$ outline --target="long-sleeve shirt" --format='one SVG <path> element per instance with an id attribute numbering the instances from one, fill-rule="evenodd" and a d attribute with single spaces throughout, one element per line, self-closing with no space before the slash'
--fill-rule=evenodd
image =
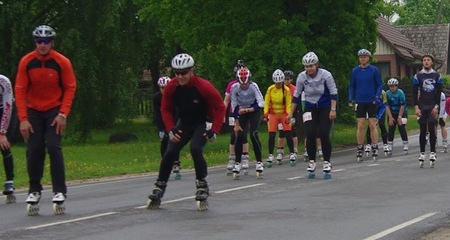
<path id="1" fill-rule="evenodd" d="M 358 66 L 352 69 L 350 80 L 349 89 L 349 101 L 351 102 L 355 101 L 357 103 L 370 103 L 375 101 L 377 97 L 381 97 L 381 91 L 383 87 L 383 84 L 381 79 L 381 75 L 378 68 L 372 65 L 369 65 L 365 67 Z"/>
<path id="2" fill-rule="evenodd" d="M 238 116 L 238 112 L 239 108 L 249 108 L 251 107 L 255 109 L 264 107 L 264 99 L 262 94 L 258 86 L 255 82 L 251 82 L 247 89 L 242 89 L 239 83 L 232 86 L 231 97 L 231 106 L 234 112 L 234 116 L 237 120 Z"/>
<path id="3" fill-rule="evenodd" d="M 178 120 L 183 124 L 188 125 L 194 125 L 203 124 L 208 120 L 212 121 L 212 125 L 211 130 L 217 134 L 219 133 L 222 125 L 226 110 L 221 97 L 216 88 L 207 80 L 196 76 L 192 76 L 189 82 L 185 85 L 179 85 L 177 79 L 172 79 L 165 87 L 161 105 L 161 111 L 167 132 L 168 132 L 175 127 L 176 122 L 174 115 L 175 110 L 177 109 Z"/>
<path id="4" fill-rule="evenodd" d="M 28 119 L 26 107 L 39 111 L 46 111 L 59 106 L 59 112 L 67 116 L 69 115 L 75 94 L 76 88 L 76 78 L 70 60 L 55 50 L 51 50 L 47 55 L 41 55 L 35 50 L 25 55 L 20 61 L 17 73 L 15 87 L 16 103 L 18 112 L 19 120 L 24 121 Z"/>
<path id="5" fill-rule="evenodd" d="M 415 106 L 418 105 L 421 110 L 427 110 L 434 109 L 435 105 L 439 106 L 442 89 L 442 83 L 443 81 L 441 75 L 433 69 L 425 70 L 427 69 L 422 69 L 419 73 L 415 74 L 412 81 L 413 83 L 413 101 Z M 418 95 L 420 90 L 420 96 Z"/>
<path id="6" fill-rule="evenodd" d="M 274 84 L 270 86 L 269 87 L 265 95 L 264 103 L 265 101 L 264 110 L 264 115 L 270 114 L 274 114 L 289 113 L 291 109 L 291 105 L 292 99 L 291 93 L 289 87 L 283 85 L 282 84 L 283 88 L 277 88 L 275 84 Z"/>
<path id="7" fill-rule="evenodd" d="M 6 135 L 7 131 L 10 123 L 12 110 L 13 95 L 12 87 L 10 81 L 6 76 L 2 75 L 0 75 L 0 107 L 2 114 L 0 121 L 0 134 Z"/>
<path id="8" fill-rule="evenodd" d="M 296 89 L 294 95 L 294 103 L 298 104 L 302 93 L 303 91 L 305 95 L 305 108 L 331 107 L 331 100 L 337 100 L 337 96 L 338 92 L 335 82 L 334 78 L 330 72 L 322 68 L 318 68 L 316 75 L 313 77 L 310 76 L 304 71 L 299 74 L 297 78 L 296 85 Z"/>

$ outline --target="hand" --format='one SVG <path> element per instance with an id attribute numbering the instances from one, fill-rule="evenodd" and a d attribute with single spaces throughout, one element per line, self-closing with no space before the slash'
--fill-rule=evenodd
<path id="1" fill-rule="evenodd" d="M 263 120 L 264 122 L 268 122 L 269 120 L 268 116 L 266 115 L 264 115 Z"/>
<path id="2" fill-rule="evenodd" d="M 432 113 L 432 117 L 433 115 L 434 119 L 437 119 L 438 115 L 438 109 L 437 108 L 433 108 Z"/>
<path id="3" fill-rule="evenodd" d="M 247 108 L 241 108 L 240 110 L 239 108 L 238 114 L 241 115 L 249 112 L 249 109 Z"/>
<path id="4" fill-rule="evenodd" d="M 7 135 L 0 135 L 0 148 L 1 150 L 5 150 L 10 149 L 10 144 L 6 136 Z"/>
<path id="5" fill-rule="evenodd" d="M 354 102 L 349 102 L 348 105 L 351 109 L 352 108 L 354 104 L 352 103 Z"/>
<path id="6" fill-rule="evenodd" d="M 292 117 L 291 119 L 290 117 L 290 122 L 289 122 L 287 118 L 286 120 L 287 122 L 285 123 L 289 124 L 290 123 L 291 125 L 295 125 L 296 121 L 296 119 Z"/>
<path id="7" fill-rule="evenodd" d="M 20 132 L 26 143 L 28 141 L 30 132 L 31 133 L 34 133 L 34 131 L 29 121 L 27 120 L 28 121 L 24 121 L 20 122 Z"/>
<path id="8" fill-rule="evenodd" d="M 56 134 L 59 135 L 63 135 L 66 127 L 66 118 L 60 115 L 57 115 L 53 121 L 51 125 L 51 126 L 55 126 L 56 124 Z"/>
<path id="9" fill-rule="evenodd" d="M 169 136 L 170 141 L 172 141 L 174 143 L 178 143 L 181 139 L 181 137 L 182 131 L 176 128 L 172 128 L 169 132 L 168 134 Z"/>
<path id="10" fill-rule="evenodd" d="M 395 121 L 394 120 L 393 118 L 389 118 L 388 122 L 389 126 L 393 126 Z"/>
<path id="11" fill-rule="evenodd" d="M 204 135 L 208 141 L 212 142 L 216 140 L 217 135 L 214 131 L 210 130 L 207 130 L 204 134 Z"/>
<path id="12" fill-rule="evenodd" d="M 417 117 L 421 117 L 421 112 L 420 108 L 416 106 L 415 109 L 415 113 Z"/>
<path id="13" fill-rule="evenodd" d="M 162 140 L 165 136 L 165 131 L 159 131 L 159 134 L 158 132 L 160 140 Z"/>
<path id="14" fill-rule="evenodd" d="M 334 121 L 336 118 L 336 111 L 331 111 L 330 109 L 329 117 L 330 121 Z"/>
<path id="15" fill-rule="evenodd" d="M 403 123 L 402 117 L 399 116 L 397 120 L 397 124 L 400 126 L 404 124 Z"/>

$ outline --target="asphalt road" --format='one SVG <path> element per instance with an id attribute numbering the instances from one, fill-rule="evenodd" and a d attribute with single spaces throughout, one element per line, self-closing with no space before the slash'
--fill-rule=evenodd
<path id="1" fill-rule="evenodd" d="M 51 214 L 51 192 L 44 190 L 39 216 L 26 216 L 26 192 L 17 192 L 17 204 L 0 204 L 0 239 L 130 239 L 314 239 L 341 240 L 362 239 L 366 240 L 385 239 L 424 239 L 431 234 L 437 234 L 435 239 L 448 239 L 446 228 L 449 224 L 450 154 L 439 153 L 435 168 L 430 169 L 427 160 L 424 168 L 418 168 L 418 136 L 410 136 L 410 155 L 403 155 L 401 142 L 395 141 L 393 157 L 387 158 L 382 155 L 376 163 L 367 157 L 361 164 L 356 162 L 354 149 L 337 151 L 332 155 L 333 171 L 331 180 L 323 180 L 318 170 L 316 179 L 306 179 L 306 163 L 302 162 L 291 168 L 287 161 L 282 165 L 265 170 L 263 179 L 256 179 L 253 164 L 249 176 L 242 176 L 240 180 L 234 180 L 225 174 L 224 166 L 209 169 L 210 194 L 208 211 L 197 211 L 193 197 L 195 190 L 194 175 L 192 171 L 183 171 L 182 180 L 169 182 L 160 210 L 146 210 L 144 206 L 157 174 L 70 185 L 66 204 L 66 214 L 58 216 Z M 322 169 L 319 161 L 317 170 Z"/>

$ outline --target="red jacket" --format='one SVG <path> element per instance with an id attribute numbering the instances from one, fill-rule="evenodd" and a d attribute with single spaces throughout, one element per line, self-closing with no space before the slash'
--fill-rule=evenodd
<path id="1" fill-rule="evenodd" d="M 25 55 L 20 61 L 17 73 L 15 86 L 16 103 L 20 122 L 28 119 L 26 107 L 39 111 L 45 111 L 60 106 L 59 112 L 67 116 L 69 115 L 76 89 L 76 78 L 70 60 L 53 49 L 45 56 L 41 55 L 35 50 Z"/>

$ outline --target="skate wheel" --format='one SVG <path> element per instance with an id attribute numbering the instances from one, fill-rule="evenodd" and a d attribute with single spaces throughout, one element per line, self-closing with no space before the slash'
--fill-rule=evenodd
<path id="1" fill-rule="evenodd" d="M 10 195 L 6 195 L 5 198 L 5 203 L 7 204 L 16 203 L 16 198 L 14 194 L 8 194 Z"/>
<path id="2" fill-rule="evenodd" d="M 387 152 L 384 153 L 386 158 L 387 156 L 388 158 L 389 154 Z"/>
<path id="3" fill-rule="evenodd" d="M 267 162 L 266 166 L 268 167 L 266 168 L 272 168 L 273 163 L 271 162 Z"/>
<path id="4" fill-rule="evenodd" d="M 204 201 L 196 201 L 197 209 L 200 211 L 208 210 L 209 206 L 209 205 L 207 200 L 202 200 Z"/>
<path id="5" fill-rule="evenodd" d="M 244 170 L 244 175 L 248 175 L 248 170 Z"/>
<path id="6" fill-rule="evenodd" d="M 231 170 L 227 170 L 227 171 L 226 175 L 229 176 L 233 175 L 233 172 Z"/>
<path id="7" fill-rule="evenodd" d="M 146 208 L 149 210 L 154 209 L 158 209 L 160 206 L 160 201 L 154 201 L 150 199 L 149 199 L 147 203 Z"/>
<path id="8" fill-rule="evenodd" d="M 29 216 L 33 216 L 38 215 L 39 211 L 39 205 L 37 204 L 27 204 L 27 215 Z"/>
<path id="9" fill-rule="evenodd" d="M 404 151 L 404 155 L 408 155 L 408 151 Z"/>
<path id="10" fill-rule="evenodd" d="M 357 161 L 359 163 L 363 162 L 363 160 L 360 156 L 359 158 L 358 156 Z"/>
<path id="11" fill-rule="evenodd" d="M 282 161 L 281 160 L 277 160 L 277 165 L 282 165 Z"/>
<path id="12" fill-rule="evenodd" d="M 233 173 L 233 179 L 238 180 L 239 178 L 239 173 Z"/>
<path id="13" fill-rule="evenodd" d="M 307 178 L 310 179 L 314 179 L 315 177 L 315 173 L 313 172 L 308 172 L 307 174 Z"/>
<path id="14" fill-rule="evenodd" d="M 424 161 L 419 161 L 419 168 L 423 168 L 424 163 L 422 162 Z"/>
<path id="15" fill-rule="evenodd" d="M 174 179 L 177 180 L 181 180 L 181 174 L 178 173 L 177 175 L 176 173 Z"/>
<path id="16" fill-rule="evenodd" d="M 291 167 L 295 167 L 296 165 L 296 161 L 290 161 L 290 165 Z"/>
<path id="17" fill-rule="evenodd" d="M 430 168 L 434 168 L 434 161 L 430 161 Z"/>
<path id="18" fill-rule="evenodd" d="M 55 215 L 59 215 L 64 214 L 65 210 L 65 207 L 63 203 L 53 203 L 53 211 Z"/>
<path id="19" fill-rule="evenodd" d="M 377 162 L 377 157 L 372 157 L 373 161 L 376 162 Z"/>
<path id="20" fill-rule="evenodd" d="M 327 179 L 331 179 L 331 174 L 327 172 L 324 172 L 323 174 L 323 178 L 327 180 Z"/>

